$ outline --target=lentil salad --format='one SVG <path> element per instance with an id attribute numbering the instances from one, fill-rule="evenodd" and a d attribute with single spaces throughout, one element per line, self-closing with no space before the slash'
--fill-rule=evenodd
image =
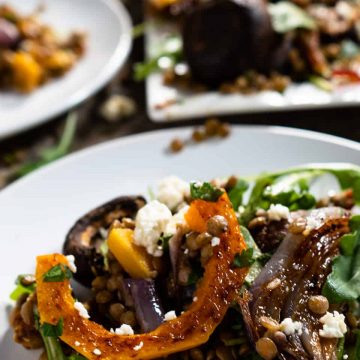
<path id="1" fill-rule="evenodd" d="M 359 218 L 356 213 L 360 198 L 360 169 L 352 165 L 336 164 L 318 165 L 259 175 L 252 181 L 236 176 L 204 182 L 187 182 L 174 176 L 163 179 L 158 185 L 155 198 L 147 202 L 142 196 L 120 197 L 91 211 L 78 220 L 70 230 L 64 242 L 63 255 L 55 254 L 38 257 L 36 276 L 20 275 L 12 298 L 17 300 L 11 319 L 15 341 L 30 349 L 45 347 L 43 359 L 74 359 L 157 358 L 166 357 L 184 359 L 328 359 L 339 358 L 359 359 L 358 330 L 359 325 L 358 308 L 359 288 L 356 267 L 360 250 L 359 235 Z M 311 189 L 311 183 L 329 173 L 338 180 L 341 190 L 318 199 Z M 75 301 L 68 285 L 71 277 L 91 290 L 91 296 L 84 302 Z M 93 338 L 89 339 L 81 334 L 91 330 Z"/>

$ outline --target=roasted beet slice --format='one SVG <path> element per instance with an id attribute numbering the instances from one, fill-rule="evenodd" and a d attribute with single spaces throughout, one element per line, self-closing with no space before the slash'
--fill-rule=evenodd
<path id="1" fill-rule="evenodd" d="M 310 211 L 305 219 L 310 227 L 302 233 L 288 233 L 276 252 L 265 266 L 250 288 L 248 295 L 241 303 L 243 315 L 250 339 L 254 343 L 265 334 L 266 330 L 262 325 L 260 319 L 264 316 L 280 322 L 286 318 L 301 322 L 303 332 L 279 337 L 277 333 L 265 335 L 272 337 L 278 348 L 281 359 L 300 359 L 329 360 L 333 358 L 337 343 L 336 339 L 326 339 L 319 336 L 320 323 L 319 319 L 322 315 L 315 315 L 308 309 L 308 301 L 311 296 L 320 294 L 325 281 L 331 269 L 331 260 L 338 254 L 340 237 L 349 232 L 349 222 L 350 212 L 338 207 L 330 207 Z"/>
<path id="2" fill-rule="evenodd" d="M 64 255 L 74 255 L 76 260 L 77 270 L 74 278 L 84 285 L 89 286 L 96 275 L 102 273 L 104 266 L 104 259 L 100 249 L 105 239 L 103 232 L 107 230 L 114 220 L 120 220 L 123 218 L 134 218 L 140 208 L 144 206 L 146 202 L 144 198 L 140 196 L 124 196 L 115 199 L 100 206 L 86 214 L 77 221 L 67 234 L 63 249 Z"/>
<path id="3" fill-rule="evenodd" d="M 221 0 L 219 1 L 208 1 L 199 6 L 195 6 L 184 18 L 183 27 L 184 54 L 192 72 L 192 76 L 197 80 L 210 86 L 216 86 L 227 80 L 231 80 L 246 70 L 254 69 L 262 71 L 268 69 L 271 65 L 270 52 L 274 52 L 279 40 L 273 30 L 265 0 Z M 276 53 L 276 64 L 282 63 L 280 53 Z"/>

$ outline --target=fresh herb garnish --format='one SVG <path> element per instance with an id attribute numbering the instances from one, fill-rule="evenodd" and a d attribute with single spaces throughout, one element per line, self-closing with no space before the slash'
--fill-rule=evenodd
<path id="1" fill-rule="evenodd" d="M 48 337 L 56 337 L 54 338 L 61 336 L 63 332 L 63 318 L 60 318 L 57 324 L 53 325 L 48 323 L 44 323 L 40 326 L 40 330 L 42 331 L 43 336 Z"/>
<path id="2" fill-rule="evenodd" d="M 242 205 L 243 201 L 243 196 L 249 187 L 249 183 L 246 180 L 242 179 L 238 179 L 238 180 L 235 186 L 229 191 L 228 195 L 231 202 L 235 211 Z"/>
<path id="3" fill-rule="evenodd" d="M 233 263 L 234 267 L 241 268 L 248 267 L 252 265 L 255 261 L 255 260 L 253 257 L 254 253 L 254 249 L 252 248 L 248 248 L 239 253 L 237 253 L 234 258 Z"/>
<path id="4" fill-rule="evenodd" d="M 190 184 L 190 191 L 192 199 L 199 199 L 212 202 L 216 202 L 220 196 L 224 193 L 224 191 L 220 189 L 215 187 L 209 183 L 208 182 L 200 183 L 194 182 Z"/>
<path id="5" fill-rule="evenodd" d="M 34 292 L 36 288 L 36 284 L 34 283 L 27 286 L 22 283 L 22 279 L 29 275 L 19 275 L 16 280 L 15 283 L 17 285 L 16 287 L 10 295 L 10 299 L 16 301 L 24 294 L 30 294 Z"/>
<path id="6" fill-rule="evenodd" d="M 360 225 L 360 215 L 353 217 L 350 222 L 351 233 L 343 236 L 340 241 L 341 254 L 334 259 L 332 265 L 332 271 L 328 277 L 322 291 L 323 293 L 328 299 L 330 303 L 338 303 L 355 300 L 360 297 Z"/>
<path id="7" fill-rule="evenodd" d="M 296 5 L 291 2 L 287 1 L 280 1 L 280 2 L 269 4 L 269 12 L 271 16 L 272 20 L 272 24 L 275 31 L 279 33 L 286 33 L 298 29 L 303 29 L 312 30 L 316 29 L 316 23 L 314 19 L 305 11 Z"/>
<path id="8" fill-rule="evenodd" d="M 72 277 L 72 273 L 70 269 L 66 266 L 62 264 L 58 264 L 53 267 L 47 272 L 43 275 L 43 281 L 46 282 L 61 282 L 67 279 L 71 279 Z"/>

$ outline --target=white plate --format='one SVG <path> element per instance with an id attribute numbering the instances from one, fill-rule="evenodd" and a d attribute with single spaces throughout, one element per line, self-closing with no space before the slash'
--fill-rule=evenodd
<path id="1" fill-rule="evenodd" d="M 41 20 L 53 26 L 56 31 L 65 34 L 75 30 L 85 31 L 88 35 L 87 43 L 88 47 L 84 57 L 76 64 L 72 70 L 63 77 L 55 80 L 27 95 L 22 95 L 14 93 L 0 93 L 0 138 L 19 132 L 44 122 L 76 105 L 98 90 L 110 80 L 124 63 L 129 53 L 131 46 L 131 21 L 127 11 L 119 0 L 0 0 L 0 4 L 6 3 L 23 13 L 31 13 L 39 3 L 44 3 L 47 7 L 41 16 Z"/>
<path id="2" fill-rule="evenodd" d="M 36 255 L 61 251 L 62 244 L 67 231 L 80 216 L 94 207 L 121 194 L 147 194 L 149 184 L 154 187 L 157 181 L 166 175 L 175 174 L 187 180 L 205 179 L 232 174 L 255 174 L 265 170 L 274 170 L 311 162 L 350 162 L 360 165 L 360 144 L 326 135 L 310 132 L 277 127 L 242 127 L 238 126 L 233 128 L 232 136 L 224 140 L 212 141 L 188 147 L 181 153 L 174 155 L 166 151 L 169 141 L 174 137 L 186 138 L 192 133 L 190 128 L 169 130 L 134 136 L 114 141 L 77 153 L 55 163 L 19 181 L 0 193 L 0 229 L 2 249 L 0 257 L 0 340 L 1 358 L 6 360 L 37 359 L 36 353 L 29 352 L 12 342 L 12 333 L 7 324 L 6 307 L 9 303 L 8 295 L 14 287 L 13 283 L 17 274 L 33 272 Z"/>
<path id="3" fill-rule="evenodd" d="M 222 94 L 216 91 L 197 93 L 186 92 L 171 86 L 163 85 L 163 77 L 161 73 L 153 73 L 146 79 L 147 109 L 149 117 L 156 122 L 162 122 L 185 119 L 189 120 L 195 117 L 205 117 L 217 115 L 226 115 L 240 113 L 247 113 L 277 111 L 312 109 L 360 105 L 360 85 L 350 85 L 339 88 L 331 92 L 324 91 L 310 83 L 291 84 L 283 94 L 273 91 L 265 91 L 250 95 L 234 94 Z M 147 27 L 146 38 L 146 52 L 149 58 L 158 53 L 159 45 L 163 44 L 167 35 L 177 33 L 176 27 L 168 22 L 158 20 L 153 22 Z M 168 102 L 174 103 L 158 110 L 159 106 Z"/>

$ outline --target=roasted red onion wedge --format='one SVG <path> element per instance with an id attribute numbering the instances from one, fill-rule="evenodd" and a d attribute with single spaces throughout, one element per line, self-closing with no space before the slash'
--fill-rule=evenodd
<path id="1" fill-rule="evenodd" d="M 339 250 L 339 240 L 341 236 L 349 232 L 349 222 L 350 212 L 337 207 L 319 209 L 308 212 L 304 218 L 306 222 L 306 229 L 301 233 L 288 233 L 277 250 L 261 272 L 240 304 L 251 341 L 254 343 L 265 334 L 266 330 L 261 323 L 261 317 L 268 317 L 280 323 L 285 317 L 301 323 L 301 330 L 285 337 L 283 333 L 276 332 L 272 333 L 268 331 L 266 337 L 270 336 L 277 346 L 281 359 L 300 359 L 329 360 L 333 358 L 337 343 L 337 339 L 327 339 L 319 337 L 320 319 L 321 315 L 314 315 L 308 308 L 308 301 L 311 296 L 320 294 L 324 283 L 331 269 L 331 261 Z"/>

